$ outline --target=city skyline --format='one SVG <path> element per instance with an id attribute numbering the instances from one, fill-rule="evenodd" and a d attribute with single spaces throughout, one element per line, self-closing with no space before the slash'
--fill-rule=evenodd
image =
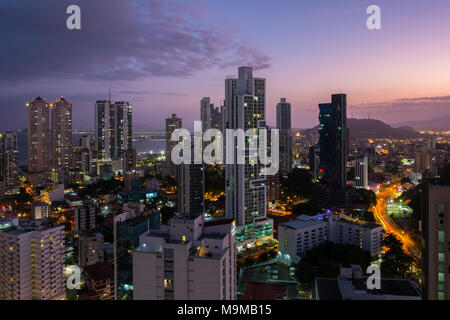
<path id="1" fill-rule="evenodd" d="M 298 306 L 309 300 L 450 300 L 450 95 L 446 86 L 450 79 L 449 46 L 440 32 L 450 25 L 443 13 L 450 8 L 449 0 L 437 0 L 430 4 L 415 0 L 377 0 L 377 4 L 365 0 L 331 1 L 262 1 L 152 0 L 72 0 L 70 5 L 53 0 L 4 0 L 0 5 L 0 34 L 3 38 L 0 90 L 0 213 L 0 300 L 175 300 L 163 312 L 185 316 L 236 315 L 272 315 L 272 300 L 298 301 Z M 221 301 L 221 309 L 191 300 Z"/>
<path id="2" fill-rule="evenodd" d="M 73 104 L 73 128 L 93 128 L 92 110 L 96 100 L 107 99 L 110 87 L 114 100 L 130 101 L 137 116 L 136 126 L 160 130 L 166 116 L 157 111 L 169 107 L 171 113 L 178 113 L 184 120 L 188 129 L 200 118 L 197 111 L 199 98 L 209 96 L 217 108 L 224 98 L 223 85 L 225 77 L 234 74 L 236 66 L 251 65 L 260 76 L 269 79 L 267 97 L 267 120 L 270 125 L 275 125 L 275 107 L 281 97 L 286 97 L 292 104 L 292 127 L 309 128 L 318 124 L 316 106 L 334 92 L 346 92 L 350 98 L 348 111 L 349 117 L 364 118 L 371 117 L 393 124 L 411 120 L 426 120 L 449 114 L 450 96 L 446 87 L 450 66 L 447 58 L 450 48 L 437 34 L 448 23 L 444 16 L 450 7 L 444 0 L 426 4 L 419 1 L 378 1 L 382 14 L 382 30 L 368 30 L 365 25 L 367 1 L 352 1 L 352 6 L 343 7 L 326 0 L 320 4 L 286 1 L 282 7 L 269 2 L 255 9 L 251 2 L 241 5 L 238 15 L 232 9 L 236 2 L 210 3 L 197 1 L 188 6 L 180 2 L 138 1 L 139 7 L 119 1 L 108 2 L 108 6 L 75 0 L 83 12 L 82 29 L 75 32 L 66 29 L 64 3 L 38 6 L 30 1 L 19 4 L 7 1 L 0 5 L 0 13 L 9 13 L 0 23 L 8 32 L 2 57 L 9 64 L 2 66 L 1 108 L 13 115 L 12 120 L 0 120 L 0 128 L 21 129 L 26 127 L 24 104 L 37 96 L 46 97 L 49 102 L 63 95 Z M 240 23 L 246 11 L 258 17 L 249 24 Z M 36 15 L 21 20 L 25 6 Z M 94 24 L 96 14 L 107 17 L 103 23 Z M 112 24 L 119 17 L 128 22 L 128 26 Z M 47 48 L 38 52 L 28 49 L 38 44 Z M 56 19 L 39 20 L 40 12 Z M 126 47 L 125 54 L 114 48 L 120 44 Z M 332 22 L 340 18 L 338 27 Z M 339 46 L 344 50 L 330 50 Z M 32 51 L 36 59 L 28 57 Z"/>

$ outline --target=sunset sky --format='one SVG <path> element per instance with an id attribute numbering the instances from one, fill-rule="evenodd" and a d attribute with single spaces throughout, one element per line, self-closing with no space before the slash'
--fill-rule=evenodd
<path id="1" fill-rule="evenodd" d="M 174 112 L 182 117 L 186 128 L 193 128 L 193 120 L 198 120 L 200 99 L 208 95 L 218 107 L 224 96 L 224 78 L 236 74 L 239 65 L 253 65 L 255 76 L 267 78 L 267 120 L 274 125 L 276 103 L 285 96 L 293 107 L 293 126 L 305 128 L 317 125 L 318 103 L 329 102 L 331 93 L 342 92 L 348 93 L 349 117 L 367 118 L 370 111 L 371 117 L 393 124 L 410 120 L 425 120 L 450 114 L 450 1 L 446 0 L 316 0 L 191 0 L 187 1 L 121 0 L 1 0 L 0 5 L 0 116 L 0 129 L 26 128 L 26 102 L 39 95 L 52 102 L 62 95 L 73 103 L 74 128 L 94 128 L 94 101 L 107 98 L 108 88 L 112 88 L 113 99 L 132 102 L 135 127 L 164 128 L 164 119 Z M 66 7 L 72 4 L 80 5 L 82 15 L 82 30 L 70 31 L 66 28 Z M 369 31 L 366 27 L 366 8 L 372 4 L 380 5 L 382 15 L 382 30 Z"/>

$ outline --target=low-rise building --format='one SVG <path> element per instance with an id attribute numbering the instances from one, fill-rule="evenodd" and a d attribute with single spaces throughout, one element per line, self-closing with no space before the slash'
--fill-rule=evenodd
<path id="1" fill-rule="evenodd" d="M 360 223 L 351 221 L 347 219 L 339 219 L 338 216 L 331 214 L 325 219 L 324 215 L 312 216 L 300 215 L 297 220 L 281 223 L 278 229 L 279 250 L 285 260 L 296 262 L 309 250 L 327 241 L 343 244 L 352 244 L 370 253 L 371 257 L 375 258 L 381 253 L 383 234 L 383 226 L 372 223 Z"/>
<path id="2" fill-rule="evenodd" d="M 315 278 L 315 288 L 314 292 L 316 300 L 421 300 L 421 293 L 419 287 L 415 282 L 406 279 L 380 278 L 380 289 L 368 289 L 367 282 L 368 277 L 362 274 L 361 266 L 357 265 L 351 265 L 349 266 L 341 266 L 340 273 L 337 278 Z"/>
<path id="3" fill-rule="evenodd" d="M 140 245 L 133 253 L 133 280 L 134 290 L 133 295 L 135 300 L 206 300 L 210 299 L 221 300 L 235 300 L 235 225 L 233 220 L 227 219 L 205 222 L 201 215 L 194 219 L 183 217 L 171 218 L 169 229 L 165 230 L 150 230 L 140 236 Z"/>

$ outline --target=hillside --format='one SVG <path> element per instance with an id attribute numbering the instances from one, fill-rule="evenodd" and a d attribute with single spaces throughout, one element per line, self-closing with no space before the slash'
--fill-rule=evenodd
<path id="1" fill-rule="evenodd" d="M 413 121 L 400 123 L 398 124 L 394 124 L 393 127 L 398 128 L 398 127 L 407 126 L 411 127 L 417 130 L 450 130 L 450 115 L 449 115 L 429 120 Z"/>
<path id="2" fill-rule="evenodd" d="M 420 134 L 413 128 L 406 126 L 399 128 L 394 128 L 387 124 L 379 120 L 369 119 L 348 119 L 348 127 L 350 130 L 350 139 L 360 138 L 364 139 L 369 138 L 405 138 L 416 137 Z M 318 126 L 308 130 L 308 131 L 314 135 L 318 135 Z"/>

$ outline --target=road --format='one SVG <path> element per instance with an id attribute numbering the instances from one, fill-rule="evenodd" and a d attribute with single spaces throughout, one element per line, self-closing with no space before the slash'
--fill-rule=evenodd
<path id="1" fill-rule="evenodd" d="M 403 242 L 404 250 L 415 258 L 420 260 L 421 254 L 414 242 L 406 232 L 396 224 L 394 220 L 388 216 L 387 211 L 387 207 L 390 201 L 395 195 L 397 192 L 397 188 L 401 185 L 397 184 L 385 186 L 376 193 L 377 197 L 377 204 L 373 208 L 374 216 L 377 222 L 384 226 L 384 230 L 388 233 L 392 233 L 399 239 Z"/>

